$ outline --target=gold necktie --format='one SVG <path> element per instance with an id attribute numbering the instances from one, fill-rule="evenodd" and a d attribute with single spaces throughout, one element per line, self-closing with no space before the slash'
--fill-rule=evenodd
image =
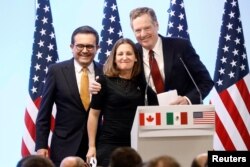
<path id="1" fill-rule="evenodd" d="M 89 107 L 90 101 L 89 86 L 88 70 L 87 68 L 83 68 L 82 71 L 81 81 L 80 92 L 80 96 L 85 109 L 87 111 Z"/>

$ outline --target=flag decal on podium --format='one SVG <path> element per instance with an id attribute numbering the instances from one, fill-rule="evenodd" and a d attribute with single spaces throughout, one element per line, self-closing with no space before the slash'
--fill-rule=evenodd
<path id="1" fill-rule="evenodd" d="M 153 113 L 143 113 L 143 112 L 139 114 L 139 118 L 140 126 L 148 126 L 161 125 L 161 113 L 157 112 Z"/>
<path id="2" fill-rule="evenodd" d="M 169 125 L 186 125 L 188 124 L 187 113 L 188 112 L 167 112 L 166 115 L 166 124 Z"/>
<path id="3" fill-rule="evenodd" d="M 193 112 L 193 123 L 196 124 L 214 124 L 215 118 L 215 112 L 213 111 L 200 111 L 196 112 Z"/>

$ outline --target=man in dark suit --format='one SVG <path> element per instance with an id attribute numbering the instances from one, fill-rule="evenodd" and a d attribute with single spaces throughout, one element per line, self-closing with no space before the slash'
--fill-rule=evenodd
<path id="1" fill-rule="evenodd" d="M 204 98 L 208 95 L 213 86 L 213 82 L 206 68 L 202 62 L 189 41 L 184 39 L 176 38 L 172 38 L 164 37 L 158 34 L 159 26 L 154 10 L 150 8 L 146 7 L 142 7 L 134 9 L 130 13 L 130 21 L 132 29 L 138 42 L 137 46 L 142 57 L 143 61 L 143 71 L 141 75 L 142 79 L 145 83 L 149 85 L 147 92 L 148 98 L 148 103 L 151 105 L 158 105 L 158 100 L 156 95 L 159 93 L 164 92 L 175 89 L 177 90 L 178 96 L 171 104 L 197 104 L 201 103 Z M 163 87 L 161 92 L 157 92 L 155 82 L 159 82 L 153 80 L 155 74 L 153 72 L 151 66 L 152 66 L 149 62 L 149 54 L 151 51 L 153 53 L 159 68 L 159 77 L 156 79 L 159 80 L 162 78 L 162 83 Z M 191 78 L 193 78 L 198 88 L 197 89 Z M 191 73 L 192 77 L 189 76 L 187 69 Z M 186 70 L 184 66 L 188 67 L 187 68 Z"/>
<path id="2" fill-rule="evenodd" d="M 86 160 L 86 155 L 88 147 L 87 127 L 86 127 L 88 116 L 89 106 L 82 102 L 85 97 L 80 93 L 83 85 L 90 84 L 81 80 L 82 72 L 90 80 L 94 80 L 95 76 L 102 74 L 102 66 L 93 60 L 99 47 L 99 36 L 96 30 L 89 26 L 83 26 L 76 29 L 73 33 L 71 39 L 71 47 L 73 55 L 73 58 L 69 60 L 51 65 L 48 71 L 44 88 L 40 107 L 36 122 L 36 148 L 37 154 L 47 157 L 50 157 L 57 167 L 59 166 L 62 159 L 68 156 L 78 156 Z M 54 103 L 56 108 L 55 124 L 50 147 L 50 154 L 49 156 L 48 141 L 51 124 L 51 118 L 52 110 Z"/>

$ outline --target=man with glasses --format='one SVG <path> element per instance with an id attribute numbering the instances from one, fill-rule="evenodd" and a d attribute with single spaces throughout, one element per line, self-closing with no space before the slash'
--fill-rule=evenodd
<path id="1" fill-rule="evenodd" d="M 70 46 L 73 54 L 73 58 L 69 60 L 51 65 L 48 71 L 42 97 L 41 105 L 39 111 L 36 122 L 36 148 L 37 154 L 46 157 L 50 157 L 57 167 L 59 165 L 63 158 L 70 156 L 79 156 L 85 160 L 88 147 L 88 140 L 87 129 L 86 127 L 89 109 L 90 96 L 88 90 L 89 81 L 94 79 L 97 76 L 102 74 L 102 65 L 94 61 L 95 56 L 99 47 L 99 36 L 96 30 L 89 26 L 83 26 L 76 29 L 72 34 Z M 55 102 L 56 108 L 55 125 L 53 133 L 49 152 L 48 144 L 51 122 L 51 117 L 53 105 Z"/>

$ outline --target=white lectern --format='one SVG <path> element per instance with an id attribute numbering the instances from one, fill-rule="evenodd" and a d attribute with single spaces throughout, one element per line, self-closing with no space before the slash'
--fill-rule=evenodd
<path id="1" fill-rule="evenodd" d="M 180 163 L 182 167 L 186 167 L 190 166 L 192 161 L 195 156 L 201 153 L 206 152 L 213 149 L 213 142 L 215 110 L 213 105 L 171 105 L 167 106 L 138 106 L 131 133 L 131 146 L 139 152 L 143 159 L 143 161 L 147 161 L 157 156 L 164 155 L 169 155 L 173 157 Z"/>

